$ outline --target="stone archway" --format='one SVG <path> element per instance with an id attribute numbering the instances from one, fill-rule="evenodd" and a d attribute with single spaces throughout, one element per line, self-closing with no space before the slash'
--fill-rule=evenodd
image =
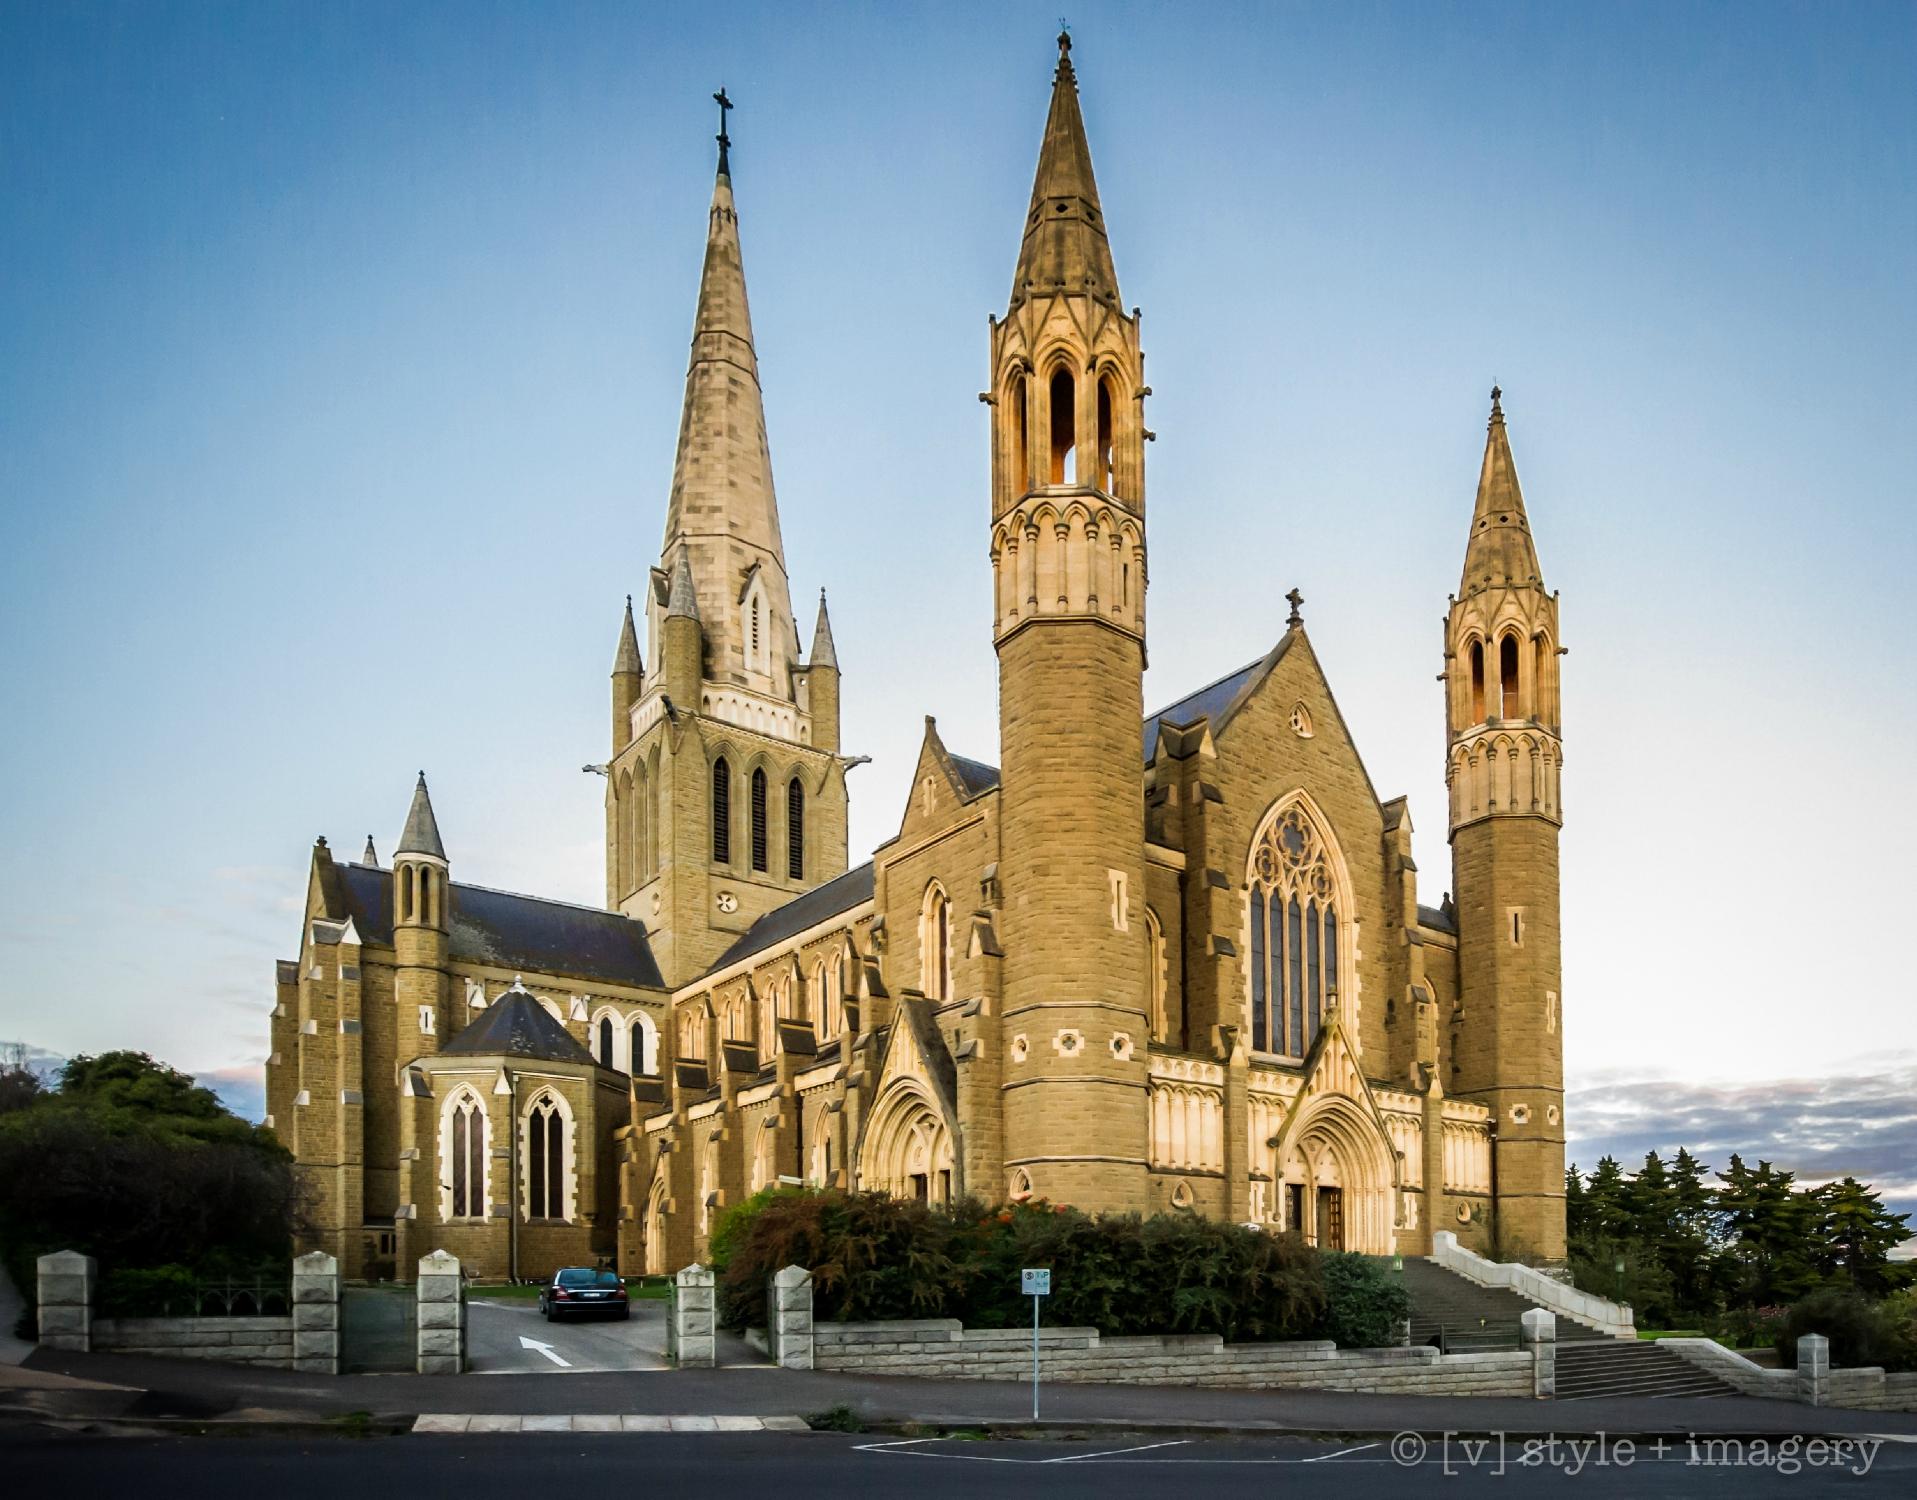
<path id="1" fill-rule="evenodd" d="M 1397 1181 L 1395 1157 L 1389 1141 L 1373 1120 L 1354 1101 L 1339 1095 L 1325 1095 L 1305 1105 L 1285 1141 L 1277 1168 L 1280 1222 L 1324 1249 L 1342 1249 L 1377 1255 L 1388 1254 L 1393 1250 Z"/>
<path id="2" fill-rule="evenodd" d="M 935 1203 L 951 1202 L 956 1190 L 951 1133 L 940 1111 L 916 1082 L 900 1081 L 887 1090 L 875 1107 L 860 1154 L 859 1175 L 862 1187 L 887 1192 L 899 1198 Z"/>

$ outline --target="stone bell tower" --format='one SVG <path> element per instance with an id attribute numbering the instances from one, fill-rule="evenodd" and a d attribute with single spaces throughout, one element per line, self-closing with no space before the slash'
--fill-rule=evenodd
<path id="1" fill-rule="evenodd" d="M 1138 318 L 1123 311 L 1079 104 L 1068 36 L 1061 34 L 1050 107 L 1006 317 L 991 328 L 992 540 L 1002 768 L 1004 1138 L 1008 1188 L 1096 1209 L 1145 1210 L 1148 1166 L 1147 995 L 1140 734 L 1145 639 L 1144 398 Z"/>
<path id="2" fill-rule="evenodd" d="M 1561 723 L 1558 664 L 1561 652 L 1557 596 L 1545 589 L 1508 439 L 1496 388 L 1459 595 L 1452 599 L 1444 631 L 1450 825 L 1459 940 L 1460 1006 L 1451 1020 L 1447 1093 L 1479 1101 L 1493 1111 L 1497 1229 L 1501 1254 L 1551 1264 L 1565 1259 L 1564 1145 L 1559 886 Z"/>

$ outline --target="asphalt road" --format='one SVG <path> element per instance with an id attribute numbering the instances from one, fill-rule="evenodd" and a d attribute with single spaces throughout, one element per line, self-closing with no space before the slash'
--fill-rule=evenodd
<path id="1" fill-rule="evenodd" d="M 545 1321 L 533 1302 L 516 1300 L 486 1301 L 470 1300 L 467 1309 L 469 1366 L 474 1373 L 651 1370 L 665 1369 L 665 1304 L 660 1301 L 635 1301 L 628 1321 L 616 1321 L 600 1318 Z M 547 1351 L 529 1345 L 548 1345 Z"/>
<path id="2" fill-rule="evenodd" d="M 1885 1443 L 1869 1453 L 1792 1455 L 1799 1468 L 1779 1467 L 1772 1453 L 1688 1454 L 1681 1444 L 1663 1455 L 1560 1451 L 1527 1466 L 1516 1449 L 1506 1452 L 1501 1473 L 1492 1449 L 1393 1455 L 1388 1445 L 1340 1445 L 1294 1440 L 1176 1442 L 1114 1439 L 1091 1442 L 911 1440 L 832 1434 L 570 1435 L 291 1439 L 17 1440 L 0 1446 L 10 1492 L 22 1495 L 192 1494 L 198 1500 L 271 1494 L 278 1500 L 335 1500 L 343 1492 L 401 1494 L 419 1500 L 547 1494 L 557 1485 L 591 1494 L 641 1489 L 649 1496 L 699 1496 L 775 1486 L 780 1500 L 860 1494 L 972 1500 L 986 1486 L 996 1495 L 1110 1500 L 1115 1494 L 1269 1498 L 1273 1493 L 1428 1500 L 1434 1494 L 1528 1496 L 1735 1497 L 1739 1500 L 1831 1494 L 1900 1496 L 1917 1488 L 1917 1445 Z"/>

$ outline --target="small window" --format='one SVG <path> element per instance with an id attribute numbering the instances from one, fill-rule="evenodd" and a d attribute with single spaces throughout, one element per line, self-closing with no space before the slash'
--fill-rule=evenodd
<path id="1" fill-rule="evenodd" d="M 1520 718 L 1519 650 L 1516 635 L 1506 634 L 1500 642 L 1500 680 L 1501 698 L 1500 717 L 1508 719 Z"/>
<path id="2" fill-rule="evenodd" d="M 598 1028 L 598 1061 L 605 1067 L 615 1067 L 614 1050 L 614 1028 L 612 1019 L 608 1016 L 601 1018 Z"/>
<path id="3" fill-rule="evenodd" d="M 1474 724 L 1485 720 L 1485 669 L 1483 643 L 1474 639 L 1470 648 L 1471 698 L 1471 713 Z"/>

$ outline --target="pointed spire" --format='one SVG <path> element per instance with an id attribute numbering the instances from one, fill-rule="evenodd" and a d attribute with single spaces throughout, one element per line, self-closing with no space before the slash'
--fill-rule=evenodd
<path id="1" fill-rule="evenodd" d="M 1542 587 L 1541 571 L 1530 530 L 1501 407 L 1501 390 L 1494 385 L 1486 443 L 1461 584 L 1460 597 L 1488 587 L 1527 586 Z"/>
<path id="2" fill-rule="evenodd" d="M 370 867 L 378 867 L 378 860 L 373 835 L 369 833 L 367 837 L 365 848 L 363 852 L 361 863 Z"/>
<path id="3" fill-rule="evenodd" d="M 729 163 L 729 135 L 723 124 L 730 103 L 721 89 L 721 158 L 714 188 L 661 558 L 690 553 L 691 572 L 715 670 L 722 673 L 745 668 L 745 632 L 740 619 L 739 580 L 756 564 L 765 572 L 766 603 L 776 628 L 791 621 L 792 614 Z"/>
<path id="4" fill-rule="evenodd" d="M 681 550 L 672 574 L 667 609 L 667 617 L 680 616 L 700 620 L 700 613 L 690 563 L 690 553 L 686 550 Z"/>
<path id="5" fill-rule="evenodd" d="M 1085 294 L 1115 305 L 1119 301 L 1118 285 L 1092 167 L 1091 155 L 1078 100 L 1069 32 L 1058 36 L 1059 58 L 1011 299 L 1013 306 L 1037 293 L 1059 290 Z"/>
<path id="6" fill-rule="evenodd" d="M 814 668 L 824 666 L 837 669 L 838 665 L 828 615 L 825 589 L 821 587 L 819 605 L 808 665 Z"/>
<path id="7" fill-rule="evenodd" d="M 642 675 L 643 671 L 636 633 L 631 596 L 627 595 L 623 622 L 612 675 Z"/>
<path id="8" fill-rule="evenodd" d="M 396 858 L 409 854 L 427 855 L 445 861 L 446 857 L 428 791 L 424 770 L 419 775 L 411 805 L 396 852 Z"/>

